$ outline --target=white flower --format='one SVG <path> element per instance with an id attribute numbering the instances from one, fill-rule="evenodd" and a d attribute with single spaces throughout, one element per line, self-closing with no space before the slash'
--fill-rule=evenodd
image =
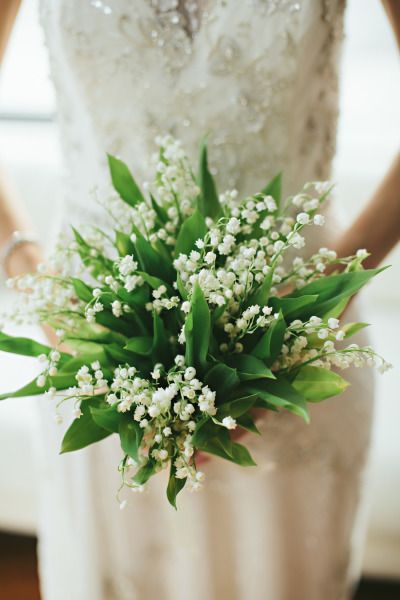
<path id="1" fill-rule="evenodd" d="M 118 267 L 119 271 L 122 276 L 126 276 L 133 272 L 134 271 L 136 271 L 138 267 L 138 263 L 134 260 L 134 257 L 130 255 L 125 255 L 120 261 Z"/>
<path id="2" fill-rule="evenodd" d="M 154 368 L 154 369 L 151 373 L 152 378 L 156 380 L 158 380 L 161 376 L 161 372 L 159 368 Z"/>
<path id="3" fill-rule="evenodd" d="M 272 196 L 267 196 L 264 198 L 264 202 L 267 209 L 271 212 L 275 211 L 277 208 L 277 207 L 276 203 Z"/>
<path id="4" fill-rule="evenodd" d="M 155 405 L 153 405 L 149 407 L 148 412 L 149 416 L 153 418 L 159 416 L 160 412 L 161 412 L 159 406 Z"/>
<path id="5" fill-rule="evenodd" d="M 320 214 L 316 214 L 313 218 L 313 221 L 315 225 L 319 226 L 323 226 L 325 222 L 325 218 L 324 216 Z"/>
<path id="6" fill-rule="evenodd" d="M 329 181 L 324 181 L 320 182 L 316 182 L 314 183 L 314 187 L 317 193 L 321 195 L 327 193 L 332 186 L 332 183 Z"/>
<path id="7" fill-rule="evenodd" d="M 315 316 L 311 316 L 309 320 L 309 322 L 311 326 L 316 326 L 321 324 L 322 323 L 322 319 L 319 317 Z"/>
<path id="8" fill-rule="evenodd" d="M 279 252 L 283 249 L 285 245 L 283 241 L 281 240 L 279 240 L 274 243 L 274 250 L 277 254 Z"/>
<path id="9" fill-rule="evenodd" d="M 337 329 L 339 326 L 339 320 L 336 318 L 331 317 L 331 318 L 328 319 L 328 327 L 332 329 Z"/>
<path id="10" fill-rule="evenodd" d="M 171 428 L 167 426 L 168 427 L 164 427 L 163 432 L 164 436 L 168 437 L 169 436 L 173 433 L 172 432 Z"/>
<path id="11" fill-rule="evenodd" d="M 168 456 L 168 451 L 165 449 L 161 449 L 159 452 L 159 459 L 163 461 L 167 459 L 169 455 Z"/>
<path id="12" fill-rule="evenodd" d="M 356 253 L 357 258 L 362 259 L 362 260 L 368 257 L 368 251 L 365 249 L 358 249 Z"/>
<path id="13" fill-rule="evenodd" d="M 46 383 L 46 379 L 45 375 L 42 374 L 38 376 L 36 380 L 36 385 L 39 387 L 44 387 Z"/>
<path id="14" fill-rule="evenodd" d="M 222 419 L 222 425 L 228 429 L 234 429 L 237 427 L 237 423 L 235 419 L 230 416 L 228 416 Z"/>
<path id="15" fill-rule="evenodd" d="M 299 224 L 304 225 L 308 224 L 310 220 L 310 218 L 308 214 L 304 212 L 302 212 L 297 215 L 296 219 Z"/>
<path id="16" fill-rule="evenodd" d="M 186 314 L 190 312 L 191 305 L 189 301 L 184 301 L 181 306 L 181 310 Z"/>
<path id="17" fill-rule="evenodd" d="M 198 239 L 195 243 L 196 247 L 199 249 L 203 249 L 205 245 L 204 241 L 202 239 Z"/>
<path id="18" fill-rule="evenodd" d="M 189 473 L 187 467 L 181 467 L 176 470 L 175 477 L 179 479 L 183 479 L 187 477 Z"/>
<path id="19" fill-rule="evenodd" d="M 305 240 L 303 236 L 296 232 L 293 236 L 290 237 L 290 244 L 296 249 L 300 249 L 304 247 L 305 245 Z"/>
<path id="20" fill-rule="evenodd" d="M 226 229 L 228 233 L 235 235 L 240 232 L 240 220 L 235 217 L 231 217 L 233 218 L 230 218 L 226 226 Z"/>
<path id="21" fill-rule="evenodd" d="M 335 335 L 337 341 L 342 341 L 345 337 L 345 332 L 342 330 L 340 330 L 336 333 L 336 337 Z"/>
<path id="22" fill-rule="evenodd" d="M 196 369 L 195 368 L 190 366 L 191 367 L 187 367 L 184 374 L 184 378 L 186 381 L 190 381 L 191 380 L 195 377 L 196 373 Z"/>
<path id="23" fill-rule="evenodd" d="M 115 317 L 120 317 L 122 314 L 122 305 L 120 301 L 116 300 L 114 301 L 113 301 L 111 306 L 112 308 L 112 312 Z"/>
<path id="24" fill-rule="evenodd" d="M 174 361 L 176 365 L 180 367 L 184 366 L 185 362 L 184 356 L 182 355 L 176 355 Z"/>
<path id="25" fill-rule="evenodd" d="M 293 197 L 292 202 L 296 207 L 301 207 L 305 199 L 305 196 L 302 194 L 298 194 Z"/>
<path id="26" fill-rule="evenodd" d="M 319 339 L 325 339 L 329 336 L 329 332 L 328 330 L 323 328 L 324 329 L 320 329 L 317 334 Z"/>
<path id="27" fill-rule="evenodd" d="M 210 251 L 211 252 L 207 252 L 204 258 L 204 259 L 207 264 L 211 264 L 215 262 L 216 258 L 216 254 L 215 253 Z"/>

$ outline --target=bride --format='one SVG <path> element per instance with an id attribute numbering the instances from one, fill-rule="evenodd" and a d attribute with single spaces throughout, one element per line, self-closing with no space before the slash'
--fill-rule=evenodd
<path id="1" fill-rule="evenodd" d="M 123 157 L 140 182 L 148 179 L 147 163 L 157 134 L 169 131 L 182 140 L 193 160 L 200 137 L 210 132 L 210 158 L 220 189 L 236 187 L 243 195 L 259 190 L 271 176 L 283 169 L 286 194 L 298 190 L 305 181 L 329 178 L 336 136 L 338 55 L 343 37 L 344 0 L 109 0 L 41 0 L 41 12 L 58 100 L 58 119 L 67 168 L 65 224 L 99 220 L 96 204 L 91 201 L 90 189 L 106 177 L 106 152 Z M 338 398 L 312 408 L 310 426 L 289 414 L 270 414 L 260 425 L 262 436 L 246 441 L 259 467 L 250 471 L 213 457 L 204 466 L 208 481 L 202 493 L 181 495 L 177 513 L 166 503 L 164 473 L 153 479 L 147 493 L 133 495 L 124 511 L 120 511 L 113 495 L 119 481 L 115 467 L 121 452 L 112 437 L 76 455 L 58 455 L 61 430 L 54 425 L 52 408 L 44 398 L 37 404 L 41 419 L 39 557 L 43 600 L 262 600 L 343 600 L 348 597 L 359 574 L 362 537 L 361 505 L 364 471 L 368 454 L 373 407 L 372 384 L 367 373 L 352 372 L 350 389 Z M 371 253 L 369 267 L 378 264 L 399 239 L 400 161 L 398 157 L 377 192 L 354 224 L 346 232 L 338 232 L 331 215 L 322 239 L 314 232 L 308 242 L 309 253 L 328 244 L 344 256 L 366 246 Z M 0 192 L 0 242 L 3 248 L 4 265 L 10 275 L 32 270 L 40 258 L 40 247 L 31 240 L 29 226 L 4 190 Z M 0 9 L 0 56 L 4 48 L 21 0 L 3 0 Z M 400 9 L 396 0 L 383 1 L 400 41 Z M 10 242 L 13 230 L 22 232 Z"/>

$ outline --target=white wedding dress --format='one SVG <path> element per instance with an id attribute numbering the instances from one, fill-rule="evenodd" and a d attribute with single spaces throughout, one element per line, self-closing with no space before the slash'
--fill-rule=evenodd
<path id="1" fill-rule="evenodd" d="M 41 398 L 39 402 L 41 422 L 39 473 L 41 480 L 39 557 L 43 600 L 345 600 L 359 573 L 362 530 L 362 499 L 372 416 L 372 383 L 370 373 L 356 369 L 346 374 L 353 384 L 342 396 L 311 408 L 311 426 L 291 414 L 270 414 L 261 426 L 262 437 L 249 434 L 248 445 L 259 466 L 245 469 L 213 457 L 204 467 L 207 477 L 203 492 L 179 494 L 177 513 L 168 505 L 165 494 L 167 472 L 151 480 L 148 492 L 130 495 L 127 507 L 121 512 L 114 495 L 120 483 L 117 467 L 121 454 L 116 436 L 73 455 L 57 455 L 64 426 L 54 426 L 52 402 Z M 200 138 L 209 133 L 211 163 L 221 189 L 236 186 L 243 194 L 258 191 L 270 177 L 283 169 L 286 193 L 299 190 L 305 181 L 328 178 L 335 144 L 337 109 L 337 63 L 342 37 L 343 0 L 41 0 L 41 11 L 59 103 L 59 122 L 67 169 L 66 224 L 100 220 L 102 216 L 88 191 L 106 179 L 106 152 L 121 156 L 130 166 L 139 182 L 149 179 L 148 159 L 154 149 L 154 136 L 169 131 L 181 139 L 194 160 Z M 334 226 L 332 219 L 322 231 L 312 231 L 308 251 L 330 243 Z"/>

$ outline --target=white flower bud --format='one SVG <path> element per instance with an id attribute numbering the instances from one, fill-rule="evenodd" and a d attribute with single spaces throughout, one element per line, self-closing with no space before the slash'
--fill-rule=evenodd
<path id="1" fill-rule="evenodd" d="M 231 417 L 232 416 L 228 416 L 222 419 L 222 425 L 228 429 L 235 429 L 237 426 L 236 420 Z"/>

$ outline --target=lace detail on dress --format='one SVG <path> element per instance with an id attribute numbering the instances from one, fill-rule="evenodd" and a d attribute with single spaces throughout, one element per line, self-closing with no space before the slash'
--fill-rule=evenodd
<path id="1" fill-rule="evenodd" d="M 334 149 L 337 112 L 337 51 L 342 35 L 343 0 L 245 0 L 239 3 L 228 0 L 141 0 L 133 5 L 125 0 L 99 0 L 54 2 L 42 0 L 42 18 L 51 52 L 53 78 L 56 84 L 62 137 L 71 181 L 82 178 L 78 186 L 87 190 L 105 176 L 105 152 L 121 155 L 133 168 L 139 180 L 148 180 L 147 158 L 154 149 L 153 140 L 158 133 L 168 131 L 182 139 L 195 162 L 198 140 L 209 133 L 211 166 L 221 188 L 237 187 L 241 193 L 252 193 L 264 185 L 268 178 L 283 170 L 286 192 L 292 192 L 307 179 L 327 178 Z M 86 199 L 74 192 L 70 202 L 86 205 Z M 79 167 L 83 161 L 86 166 L 84 174 Z M 127 124 L 133 135 L 127 135 Z"/>

